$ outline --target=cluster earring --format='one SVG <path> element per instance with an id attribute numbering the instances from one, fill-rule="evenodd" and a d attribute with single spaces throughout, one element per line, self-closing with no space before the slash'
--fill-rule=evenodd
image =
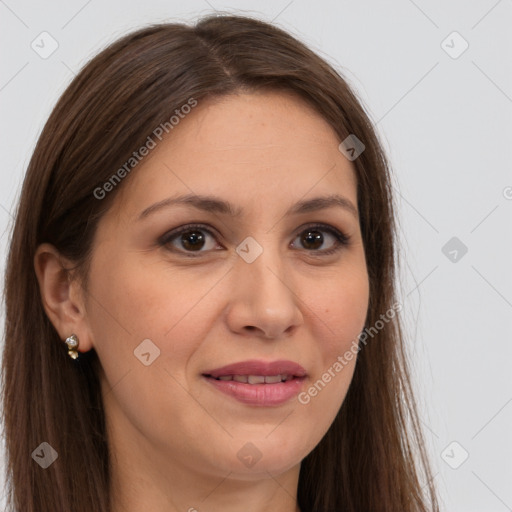
<path id="1" fill-rule="evenodd" d="M 78 337 L 74 334 L 70 335 L 65 341 L 67 345 L 68 349 L 68 354 L 71 358 L 76 359 L 77 359 L 78 355 L 78 351 L 77 350 L 79 343 Z"/>

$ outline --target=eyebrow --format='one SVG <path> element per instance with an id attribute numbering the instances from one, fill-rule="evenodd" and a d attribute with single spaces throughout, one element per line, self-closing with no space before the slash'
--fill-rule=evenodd
<path id="1" fill-rule="evenodd" d="M 175 197 L 171 197 L 158 202 L 144 209 L 138 217 L 139 221 L 164 208 L 176 205 L 185 205 L 190 206 L 202 211 L 227 215 L 234 217 L 239 217 L 243 215 L 244 211 L 242 207 L 236 207 L 228 202 L 214 196 L 206 195 L 188 194 Z M 314 212 L 320 210 L 334 207 L 338 207 L 342 208 L 358 218 L 358 211 L 351 201 L 344 197 L 337 194 L 333 194 L 327 196 L 314 198 L 306 200 L 301 200 L 291 207 L 285 214 L 285 216 Z"/>

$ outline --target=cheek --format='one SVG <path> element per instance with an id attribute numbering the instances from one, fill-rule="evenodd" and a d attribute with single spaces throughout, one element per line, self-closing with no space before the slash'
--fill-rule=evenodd
<path id="1" fill-rule="evenodd" d="M 200 277 L 183 271 L 170 272 L 164 267 L 156 265 L 147 266 L 119 258 L 119 264 L 115 266 L 105 260 L 91 269 L 91 286 L 87 310 L 94 344 L 104 371 L 104 395 L 107 401 L 107 407 L 118 420 L 125 416 L 142 431 L 159 432 L 162 438 L 179 425 L 183 431 L 191 428 L 190 422 L 204 423 L 206 419 L 201 409 L 191 405 L 186 373 L 189 362 L 211 328 L 211 324 L 217 317 L 213 308 L 214 294 L 206 294 L 218 280 L 218 276 L 206 275 Z M 143 353 L 149 353 L 149 365 L 144 364 Z M 173 417 L 175 427 L 171 427 L 169 417 Z"/>
<path id="2" fill-rule="evenodd" d="M 352 379 L 358 352 L 358 338 L 364 327 L 369 301 L 369 287 L 368 276 L 364 266 L 355 270 L 339 272 L 330 279 L 323 280 L 322 293 L 310 293 L 305 299 L 305 303 L 311 306 L 311 318 L 310 323 L 313 327 L 312 335 L 315 341 L 316 361 L 314 368 L 314 374 L 303 394 L 299 398 L 299 403 L 311 411 L 311 415 L 318 419 L 317 427 L 323 432 L 327 430 L 341 406 Z"/>
<path id="3" fill-rule="evenodd" d="M 323 280 L 321 290 L 308 295 L 305 302 L 313 305 L 314 314 L 318 319 L 311 321 L 317 331 L 315 338 L 321 340 L 322 353 L 328 358 L 324 360 L 324 365 L 330 365 L 336 357 L 347 350 L 353 341 L 357 339 L 364 327 L 369 303 L 369 284 L 367 272 L 365 267 L 343 270 L 332 276 L 332 278 Z"/>
<path id="4" fill-rule="evenodd" d="M 142 340 L 150 339 L 163 351 L 173 352 L 178 335 L 186 325 L 189 339 L 193 339 L 202 331 L 207 323 L 206 313 L 208 300 L 204 300 L 207 293 L 215 284 L 219 278 L 211 274 L 180 270 L 174 271 L 156 263 L 150 266 L 141 264 L 138 258 L 118 258 L 119 264 L 114 266 L 106 260 L 103 265 L 97 262 L 92 281 L 96 285 L 91 290 L 88 311 L 95 337 L 95 344 L 121 345 L 126 348 L 127 343 L 133 351 Z M 190 321 L 202 315 L 204 322 Z"/>

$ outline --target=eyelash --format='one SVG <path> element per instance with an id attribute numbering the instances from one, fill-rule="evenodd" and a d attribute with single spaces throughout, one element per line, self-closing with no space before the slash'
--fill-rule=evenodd
<path id="1" fill-rule="evenodd" d="M 335 228 L 325 224 L 317 223 L 308 225 L 297 232 L 294 239 L 306 231 L 311 230 L 325 231 L 332 235 L 336 240 L 335 246 L 327 250 L 311 250 L 303 249 L 303 250 L 316 256 L 327 256 L 333 254 L 349 244 L 350 240 L 349 236 Z M 204 231 L 216 239 L 215 233 L 207 226 L 203 224 L 188 224 L 167 233 L 160 238 L 158 242 L 160 246 L 165 247 L 169 246 L 171 242 L 181 234 L 196 230 Z M 174 248 L 169 250 L 185 255 L 187 257 L 200 257 L 200 254 L 208 251 L 186 251 Z"/>

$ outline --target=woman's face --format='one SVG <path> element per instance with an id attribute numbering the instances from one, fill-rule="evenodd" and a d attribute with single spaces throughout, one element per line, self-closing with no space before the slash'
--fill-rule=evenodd
<path id="1" fill-rule="evenodd" d="M 129 454 L 141 468 L 172 468 L 222 476 L 230 473 L 244 479 L 280 474 L 297 466 L 324 436 L 343 402 L 353 374 L 355 358 L 340 367 L 335 364 L 353 346 L 364 326 L 369 298 L 369 284 L 357 210 L 357 185 L 353 166 L 338 149 L 340 141 L 327 123 L 297 98 L 278 93 L 234 95 L 212 102 L 200 102 L 126 179 L 111 208 L 100 221 L 95 239 L 85 303 L 87 325 L 80 340 L 96 349 L 103 369 L 102 385 L 106 415 L 112 444 L 118 453 Z M 349 238 L 346 244 L 337 240 L 337 231 Z M 336 196 L 343 198 L 341 202 L 319 200 Z"/>

